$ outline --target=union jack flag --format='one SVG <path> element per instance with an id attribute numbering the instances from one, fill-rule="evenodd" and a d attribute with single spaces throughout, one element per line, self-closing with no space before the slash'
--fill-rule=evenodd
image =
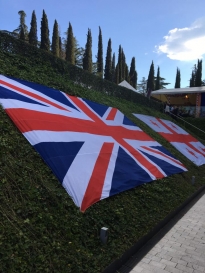
<path id="1" fill-rule="evenodd" d="M 157 132 L 168 141 L 178 150 L 186 157 L 198 166 L 205 164 L 205 146 L 195 138 L 189 134 L 183 129 L 171 121 L 157 118 L 150 116 L 138 114 L 134 114 L 136 117 L 144 122 L 151 128 Z"/>
<path id="2" fill-rule="evenodd" d="M 39 153 L 52 170 L 62 184 L 77 206 L 83 211 L 96 202 L 100 200 L 150 181 L 168 176 L 169 175 L 186 171 L 186 169 L 181 162 L 176 159 L 165 149 L 161 145 L 146 134 L 117 109 L 103 105 L 84 99 L 69 95 L 57 90 L 33 83 L 11 78 L 0 76 L 0 102 L 8 115 L 26 138 Z"/>

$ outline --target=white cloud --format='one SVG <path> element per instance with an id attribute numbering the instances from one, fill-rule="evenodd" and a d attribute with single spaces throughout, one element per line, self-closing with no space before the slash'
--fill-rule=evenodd
<path id="1" fill-rule="evenodd" d="M 164 41 L 161 45 L 155 46 L 157 53 L 165 53 L 169 59 L 184 61 L 189 61 L 203 58 L 203 56 L 205 53 L 205 16 L 195 21 L 190 27 L 182 28 L 176 28 L 169 31 L 167 36 L 164 36 Z"/>

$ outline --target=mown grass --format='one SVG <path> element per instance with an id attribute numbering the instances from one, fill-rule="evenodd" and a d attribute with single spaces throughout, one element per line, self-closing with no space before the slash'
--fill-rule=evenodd
<path id="1" fill-rule="evenodd" d="M 205 183 L 205 166 L 197 167 L 189 161 L 162 138 L 133 116 L 133 112 L 153 115 L 159 117 L 165 117 L 162 113 L 147 107 L 80 87 L 72 83 L 67 76 L 56 72 L 48 63 L 42 64 L 43 60 L 36 65 L 33 58 L 7 54 L 0 52 L 0 74 L 8 75 L 43 84 L 63 90 L 70 94 L 75 95 L 118 108 L 142 129 L 166 147 L 180 160 L 185 164 L 189 171 L 140 186 L 99 202 L 88 209 L 85 213 L 81 213 L 47 166 L 40 157 L 13 124 L 1 107 L 0 110 L 0 252 L 0 272 L 26 272 L 95 273 L 102 272 L 105 267 L 118 258 L 139 239 L 176 208 Z M 109 227 L 109 239 L 107 245 L 102 245 L 99 238 L 100 228 L 104 226 Z M 192 186 L 191 178 L 194 174 L 197 182 Z"/>

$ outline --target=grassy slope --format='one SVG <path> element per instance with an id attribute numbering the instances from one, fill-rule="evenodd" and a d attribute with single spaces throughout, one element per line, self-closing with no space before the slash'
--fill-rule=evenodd
<path id="1" fill-rule="evenodd" d="M 9 119 L 2 109 L 0 109 L 0 228 L 0 272 L 67 272 L 78 273 L 83 272 L 96 273 L 100 272 L 114 260 L 119 257 L 140 238 L 144 235 L 170 212 L 177 207 L 202 185 L 205 184 L 205 166 L 197 167 L 187 160 L 167 142 L 141 122 L 132 117 L 132 112 L 148 114 L 160 117 L 165 117 L 161 113 L 127 101 L 109 97 L 104 94 L 78 87 L 69 82 L 66 76 L 58 74 L 47 64 L 34 65 L 33 60 L 17 56 L 3 55 L 0 51 L 0 73 L 29 80 L 67 91 L 71 94 L 83 97 L 118 108 L 145 131 L 166 147 L 179 159 L 185 164 L 189 171 L 181 174 L 170 177 L 141 186 L 101 201 L 91 207 L 84 213 L 80 213 L 78 209 L 49 169 L 38 155 Z M 100 243 L 99 232 L 104 225 L 109 228 L 109 241 L 105 246 Z M 190 183 L 192 175 L 196 175 L 196 183 L 193 187 Z"/>

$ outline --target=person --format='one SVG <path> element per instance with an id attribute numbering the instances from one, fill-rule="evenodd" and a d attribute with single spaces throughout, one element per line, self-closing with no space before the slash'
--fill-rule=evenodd
<path id="1" fill-rule="evenodd" d="M 165 114 L 168 114 L 169 116 L 170 112 L 170 107 L 168 103 L 166 103 L 165 110 Z"/>
<path id="2" fill-rule="evenodd" d="M 174 106 L 174 108 L 172 112 L 173 116 L 171 116 L 175 119 L 177 119 L 178 114 L 179 110 L 180 109 L 176 106 Z"/>

